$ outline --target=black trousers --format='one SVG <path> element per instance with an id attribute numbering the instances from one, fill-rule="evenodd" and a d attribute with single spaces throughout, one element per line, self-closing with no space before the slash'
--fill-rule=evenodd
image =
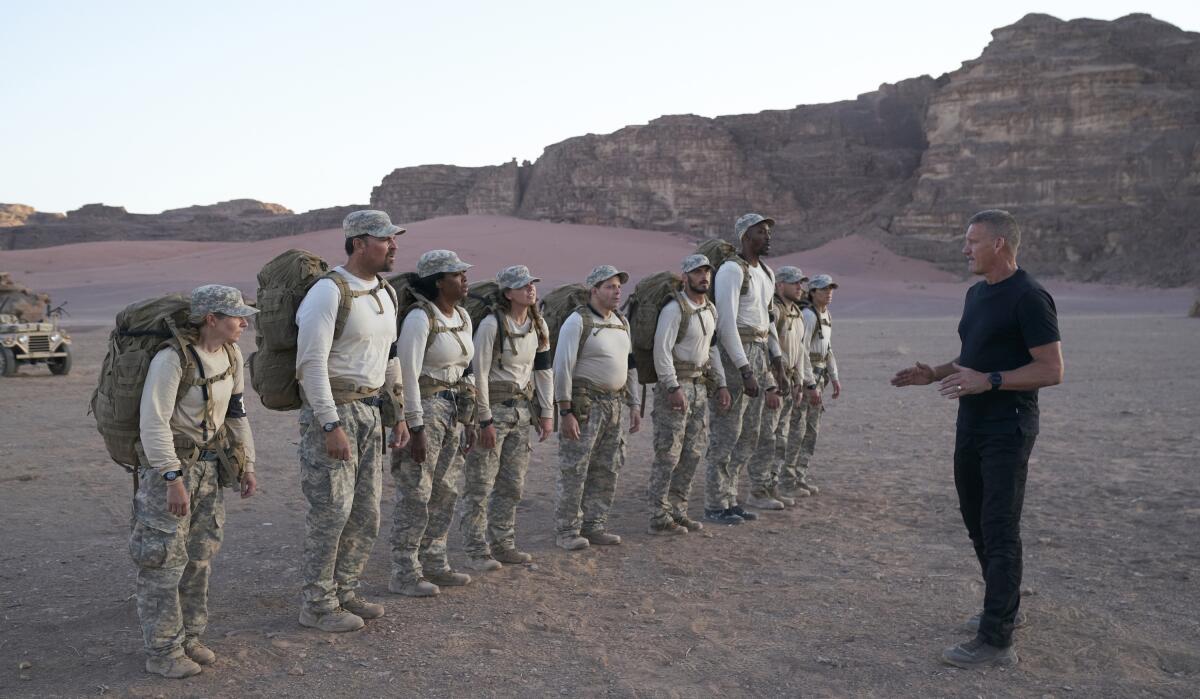
<path id="1" fill-rule="evenodd" d="M 981 567 L 985 588 L 984 604 L 979 633 L 987 643 L 1001 648 L 1011 645 L 1015 617 L 1019 608 L 1022 571 L 1022 551 L 1020 525 L 1029 459 L 1037 435 L 1018 430 L 1008 434 L 978 434 L 958 429 L 954 455 L 954 473 L 961 514 Z"/>

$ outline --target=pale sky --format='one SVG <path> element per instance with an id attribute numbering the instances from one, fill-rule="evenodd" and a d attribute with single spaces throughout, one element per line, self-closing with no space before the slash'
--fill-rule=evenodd
<path id="1" fill-rule="evenodd" d="M 1200 30 L 1200 2 L 917 2 L 606 1 L 602 2 L 312 2 L 124 2 L 0 0 L 0 202 L 29 204 L 42 211 L 65 211 L 98 201 L 142 213 L 244 197 L 279 203 L 295 210 L 368 202 L 371 188 L 396 167 L 435 163 L 482 165 L 537 158 L 545 146 L 576 135 L 610 132 L 666 114 L 726 115 L 847 99 L 900 79 L 945 73 L 980 55 L 992 31 L 1034 11 L 1069 18 L 1111 19 L 1144 11 L 1187 30 Z"/>

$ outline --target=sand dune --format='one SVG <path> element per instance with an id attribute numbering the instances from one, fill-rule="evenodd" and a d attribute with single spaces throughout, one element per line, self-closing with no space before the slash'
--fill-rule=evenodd
<path id="1" fill-rule="evenodd" d="M 0 270 L 10 271 L 19 282 L 51 294 L 56 303 L 67 302 L 72 322 L 82 325 L 109 323 L 116 311 L 128 303 L 154 294 L 187 290 L 204 283 L 224 283 L 239 287 L 250 297 L 256 290 L 255 274 L 266 260 L 293 246 L 308 249 L 335 263 L 344 259 L 340 231 L 335 229 L 253 242 L 115 241 L 78 244 L 38 249 L 0 252 Z M 581 280 L 595 264 L 610 263 L 630 272 L 634 280 L 664 269 L 675 269 L 681 259 L 693 249 L 696 241 L 684 235 L 608 227 L 549 223 L 493 216 L 453 216 L 410 224 L 408 233 L 399 239 L 401 269 L 411 269 L 420 253 L 433 248 L 451 248 L 476 266 L 469 274 L 473 280 L 489 277 L 507 265 L 523 263 L 544 279 L 543 292 L 565 282 Z M 839 315 L 851 317 L 924 317 L 957 315 L 966 281 L 927 262 L 901 257 L 873 241 L 851 235 L 816 249 L 770 258 L 773 267 L 793 263 L 809 274 L 830 273 L 841 283 L 834 305 Z M 1193 296 L 1189 290 L 1140 289 L 1047 281 L 1066 313 L 1184 313 Z"/>

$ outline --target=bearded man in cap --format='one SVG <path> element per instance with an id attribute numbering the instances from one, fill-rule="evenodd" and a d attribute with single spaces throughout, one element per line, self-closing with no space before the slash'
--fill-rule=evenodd
<path id="1" fill-rule="evenodd" d="M 790 389 L 781 393 L 781 410 L 765 412 L 759 443 L 753 462 L 771 463 L 771 470 L 757 474 L 761 480 L 753 482 L 751 495 L 746 504 L 761 509 L 777 510 L 796 505 L 794 496 L 780 487 L 780 480 L 788 478 L 787 450 L 792 441 L 798 443 L 803 435 L 803 422 L 799 423 L 799 430 L 792 430 L 797 425 L 792 416 L 798 413 L 795 407 L 804 401 L 819 400 L 805 340 L 805 327 L 800 302 L 804 292 L 803 285 L 808 279 L 798 267 L 784 266 L 777 271 L 775 296 L 772 301 L 772 311 L 785 373 Z"/>
<path id="2" fill-rule="evenodd" d="M 617 477 L 625 457 L 626 442 L 622 430 L 622 402 L 629 404 L 629 433 L 640 430 L 639 400 L 629 325 L 616 309 L 620 305 L 622 285 L 628 281 L 628 274 L 610 265 L 599 265 L 588 275 L 589 303 L 579 307 L 562 323 L 555 351 L 554 364 L 555 396 L 559 406 L 560 424 L 559 474 L 557 484 L 556 545 L 572 552 L 594 545 L 618 545 L 621 537 L 607 531 L 608 514 L 613 501 Z"/>
<path id="3" fill-rule="evenodd" d="M 770 342 L 776 333 L 770 320 L 769 303 L 774 291 L 774 275 L 761 259 L 769 250 L 774 220 L 755 213 L 749 213 L 738 218 L 733 229 L 740 242 L 739 254 L 723 263 L 715 277 L 715 293 L 718 321 L 717 335 L 723 367 L 733 403 L 727 412 L 715 411 L 711 420 L 711 441 L 707 455 L 707 472 L 705 518 L 713 522 L 733 525 L 757 519 L 757 515 L 739 506 L 737 492 L 739 472 L 750 462 L 758 443 L 765 409 L 777 410 L 780 406 L 779 387 L 774 376 L 782 371 L 772 372 L 768 363 L 773 362 L 781 369 L 781 358 L 768 359 Z M 752 480 L 764 480 L 763 471 L 769 470 L 770 464 L 751 463 Z"/>
<path id="4" fill-rule="evenodd" d="M 651 519 L 649 529 L 651 535 L 676 535 L 700 530 L 704 525 L 688 518 L 687 505 L 694 474 L 708 444 L 707 403 L 711 385 L 719 409 L 728 410 L 731 402 L 718 352 L 712 341 L 716 328 L 716 309 L 707 297 L 713 265 L 705 255 L 693 254 L 683 260 L 681 290 L 660 311 L 654 339 L 653 356 L 657 377 L 653 416 L 655 454 L 648 490 Z"/>
<path id="5" fill-rule="evenodd" d="M 313 284 L 297 310 L 297 372 L 303 403 L 299 416 L 302 489 L 308 506 L 303 565 L 303 603 L 299 624 L 329 632 L 353 631 L 384 614 L 384 606 L 367 601 L 358 594 L 360 578 L 379 530 L 384 429 L 379 408 L 381 393 L 399 399 L 401 376 L 394 349 L 397 311 L 390 288 L 379 274 L 392 270 L 397 249 L 395 237 L 406 232 L 381 211 L 361 210 L 350 213 L 343 222 L 347 261 Z M 391 445 L 395 450 L 408 444 L 408 427 L 399 420 L 393 427 Z M 334 337 L 338 308 L 348 294 L 351 306 L 340 336 Z"/>

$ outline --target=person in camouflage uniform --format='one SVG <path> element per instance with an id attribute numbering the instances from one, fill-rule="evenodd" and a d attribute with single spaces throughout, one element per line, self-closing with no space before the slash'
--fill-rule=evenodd
<path id="1" fill-rule="evenodd" d="M 823 394 L 826 387 L 832 385 L 831 399 L 837 399 L 842 394 L 836 359 L 831 345 L 831 319 L 828 308 L 833 292 L 838 286 L 829 275 L 822 274 L 815 277 L 808 283 L 812 306 L 804 308 L 805 340 L 815 378 L 816 388 L 813 397 L 799 405 L 795 422 L 804 421 L 803 439 L 795 440 L 796 452 L 787 457 L 786 462 L 795 464 L 782 488 L 787 494 L 800 497 L 818 494 L 819 488 L 808 479 L 808 472 L 820 427 L 821 416 L 824 411 Z"/>
<path id="2" fill-rule="evenodd" d="M 457 495 L 457 480 L 462 468 L 464 453 L 469 453 L 475 437 L 474 420 L 475 388 L 469 365 L 474 353 L 471 318 L 460 303 L 468 294 L 467 270 L 471 267 L 450 250 L 432 250 L 418 259 L 414 289 L 420 299 L 404 316 L 397 345 L 405 392 L 405 418 L 412 436 L 411 449 L 393 451 L 391 473 L 396 484 L 391 543 L 392 573 L 388 590 L 413 598 L 439 595 L 441 586 L 463 586 L 472 581 L 469 575 L 452 571 L 447 558 L 447 539 Z"/>
<path id="3" fill-rule="evenodd" d="M 674 535 L 702 529 L 704 525 L 687 517 L 687 504 L 694 474 L 708 444 L 707 424 L 709 384 L 717 395 L 718 409 L 729 410 L 730 399 L 717 351 L 711 344 L 716 327 L 716 310 L 706 297 L 711 282 L 712 264 L 703 254 L 692 254 L 682 262 L 682 289 L 660 311 L 654 341 L 653 356 L 658 380 L 654 387 L 655 402 L 652 416 L 654 431 L 654 458 L 647 492 L 651 514 L 649 532 L 654 535 Z M 685 311 L 688 318 L 684 336 L 679 335 Z"/>
<path id="4" fill-rule="evenodd" d="M 805 426 L 801 422 L 798 430 L 793 433 L 795 407 L 799 402 L 818 398 L 805 341 L 802 310 L 799 304 L 803 294 L 802 283 L 809 281 L 798 267 L 784 265 L 776 273 L 776 290 L 771 307 L 783 362 L 785 381 L 791 389 L 781 392 L 781 410 L 765 412 L 758 448 L 752 462 L 770 465 L 769 469 L 752 473 L 755 477 L 747 504 L 760 509 L 778 510 L 795 505 L 795 497 L 779 489 L 781 477 L 786 479 L 787 464 L 786 459 L 789 442 L 794 439 L 798 445 Z"/>
<path id="5" fill-rule="evenodd" d="M 750 462 L 758 443 L 764 409 L 777 410 L 780 405 L 776 375 L 770 368 L 768 353 L 775 331 L 770 321 L 768 304 L 774 289 L 773 275 L 760 258 L 769 251 L 773 220 L 754 213 L 742 215 L 735 223 L 734 232 L 741 244 L 739 259 L 726 260 L 716 274 L 715 291 L 718 320 L 717 336 L 723 367 L 733 406 L 726 412 L 712 411 L 710 444 L 707 453 L 707 468 L 705 518 L 712 522 L 733 525 L 757 519 L 758 515 L 738 505 L 738 475 Z M 753 463 L 754 471 L 769 469 L 769 465 Z"/>
<path id="6" fill-rule="evenodd" d="M 625 438 L 621 425 L 623 399 L 630 407 L 630 434 L 640 430 L 639 399 L 628 324 L 617 311 L 622 287 L 629 275 L 610 265 L 599 265 L 587 276 L 586 285 L 590 289 L 589 304 L 576 309 L 563 323 L 555 350 L 554 367 L 555 396 L 560 408 L 559 472 L 557 482 L 556 545 L 567 550 L 580 550 L 592 545 L 618 545 L 622 539 L 605 528 L 615 492 L 616 481 L 625 456 Z"/>
<path id="7" fill-rule="evenodd" d="M 155 355 L 148 370 L 140 405 L 139 461 L 129 551 L 137 567 L 137 608 L 142 627 L 147 671 L 174 679 L 195 675 L 215 661 L 215 653 L 200 640 L 208 621 L 208 592 L 212 561 L 221 547 L 226 509 L 218 473 L 218 450 L 225 434 L 244 449 L 246 460 L 240 482 L 225 485 L 238 487 L 243 498 L 252 497 L 258 488 L 253 468 L 254 448 L 243 400 L 242 355 L 235 344 L 256 310 L 244 304 L 240 292 L 232 287 L 208 285 L 197 288 L 191 296 L 190 317 L 199 339 L 186 347 L 165 347 Z M 178 394 L 184 369 L 192 370 L 195 384 Z M 186 365 L 180 352 L 189 352 Z"/>
<path id="8" fill-rule="evenodd" d="M 498 293 L 493 312 L 483 318 L 474 335 L 476 353 L 472 363 L 477 386 L 476 412 L 480 431 L 480 444 L 466 458 L 460 527 L 470 568 L 480 571 L 496 570 L 504 565 L 529 563 L 532 557 L 516 548 L 515 533 L 516 509 L 522 494 L 531 451 L 529 429 L 535 423 L 541 441 L 545 441 L 553 430 L 553 382 L 548 329 L 537 308 L 537 280 L 523 264 L 506 268 L 497 275 Z"/>
<path id="9" fill-rule="evenodd" d="M 396 250 L 395 236 L 404 233 L 383 211 L 354 211 L 342 221 L 347 264 L 333 268 L 354 294 L 341 336 L 333 337 L 338 307 L 343 298 L 333 279 L 320 279 L 309 289 L 297 312 L 297 373 L 304 402 L 299 414 L 301 485 L 307 506 L 302 576 L 303 605 L 298 619 L 301 625 L 329 632 L 353 631 L 385 613 L 382 605 L 365 600 L 358 592 L 360 579 L 379 531 L 384 427 L 380 409 L 381 394 L 399 395 L 399 363 L 390 358 L 396 335 L 396 307 L 377 276 L 392 269 Z M 390 445 L 397 450 L 408 443 L 408 431 L 403 422 L 395 422 Z"/>

